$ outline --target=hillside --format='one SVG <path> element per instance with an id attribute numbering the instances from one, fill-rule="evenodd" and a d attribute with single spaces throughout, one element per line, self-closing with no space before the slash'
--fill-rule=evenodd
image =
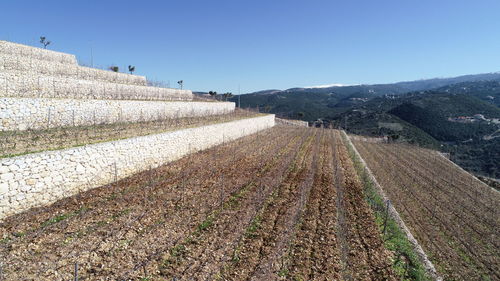
<path id="1" fill-rule="evenodd" d="M 398 280 L 389 251 L 385 249 L 375 218 L 362 194 L 363 185 L 356 178 L 355 171 L 339 131 L 289 127 L 275 128 L 187 156 L 175 162 L 142 172 L 126 179 L 61 200 L 56 204 L 10 217 L 4 224 L 0 224 L 2 272 L 10 280 L 34 279 L 38 280 L 73 279 L 74 264 L 79 263 L 79 276 L 81 280 L 181 280 L 194 278 L 200 280 L 269 280 L 286 279 L 305 280 L 310 278 L 325 280 Z M 411 269 L 401 277 L 420 276 L 412 260 L 402 263 Z"/>
<path id="2" fill-rule="evenodd" d="M 361 105 L 367 101 L 379 97 L 388 96 L 396 96 L 412 92 L 436 89 L 441 92 L 460 93 L 470 94 L 479 92 L 476 85 L 484 85 L 480 87 L 481 94 L 476 94 L 484 99 L 490 99 L 486 96 L 496 97 L 500 92 L 500 72 L 472 75 L 467 75 L 450 78 L 441 78 L 384 84 L 341 86 L 337 86 L 321 88 L 293 88 L 285 90 L 267 90 L 241 95 L 241 107 L 259 107 L 264 111 L 287 117 L 296 118 L 308 121 L 313 121 L 317 119 L 330 117 L 356 106 Z M 464 83 L 463 85 L 451 86 L 458 83 Z M 236 101 L 238 97 L 233 97 L 231 101 Z M 496 82 L 485 82 L 487 81 L 498 81 Z M 498 97 L 495 102 L 500 101 Z"/>
<path id="3" fill-rule="evenodd" d="M 394 220 L 387 218 L 386 205 L 360 171 L 347 137 L 341 131 L 287 126 L 276 127 L 189 155 L 171 163 L 147 170 L 118 181 L 59 200 L 54 204 L 13 215 L 0 224 L 2 271 L 7 280 L 35 279 L 39 280 L 72 279 L 77 262 L 79 279 L 156 280 L 170 279 L 285 280 L 429 280 L 419 258 Z M 437 153 L 412 146 L 366 142 L 353 138 L 354 142 L 410 229 L 436 265 L 438 274 L 457 280 L 497 279 L 498 239 L 493 235 L 498 227 L 498 210 L 494 208 L 500 199 L 497 193 L 458 168 Z M 456 216 L 463 225 L 458 226 Z"/>
<path id="4" fill-rule="evenodd" d="M 395 98 L 377 98 L 367 102 L 363 105 L 347 111 L 332 118 L 332 124 L 339 125 L 353 133 L 370 136 L 377 136 L 381 135 L 396 136 L 396 141 L 414 143 L 427 147 L 439 149 L 450 154 L 453 161 L 470 171 L 492 177 L 500 178 L 500 151 L 496 135 L 500 125 L 484 120 L 479 120 L 463 122 L 449 121 L 449 118 L 455 118 L 459 116 L 472 116 L 476 114 L 482 114 L 489 120 L 500 117 L 500 109 L 473 96 L 465 94 L 455 94 L 427 91 L 428 92 L 406 94 Z"/>
<path id="5" fill-rule="evenodd" d="M 395 141 L 415 143 L 425 147 L 439 149 L 450 154 L 454 161 L 470 171 L 490 177 L 500 177 L 500 159 L 496 143 L 498 139 L 496 131 L 500 129 L 500 125 L 491 120 L 500 118 L 500 110 L 498 106 L 500 99 L 500 73 L 473 75 L 447 79 L 435 79 L 410 82 L 404 82 L 387 85 L 365 85 L 323 88 L 297 88 L 269 93 L 256 93 L 241 96 L 241 106 L 259 107 L 261 111 L 270 112 L 286 117 L 311 121 L 321 119 L 321 124 L 336 128 L 341 127 L 352 133 L 370 136 L 388 136 Z M 486 120 L 473 119 L 475 114 L 482 114 Z M 403 92 L 412 89 L 433 88 L 434 89 Z M 442 84 L 459 82 L 460 83 L 447 85 Z M 480 79 L 494 79 L 489 81 Z"/>
<path id="6" fill-rule="evenodd" d="M 476 97 L 482 100 L 500 107 L 500 78 L 495 80 L 489 81 L 465 82 L 445 86 L 437 89 L 437 91 L 441 92 L 445 92 L 459 94 L 465 94 Z"/>
<path id="7" fill-rule="evenodd" d="M 355 138 L 354 143 L 381 185 L 413 234 L 419 242 L 445 280 L 498 280 L 499 276 L 498 267 L 500 261 L 498 227 L 500 223 L 500 213 L 497 207 L 500 202 L 500 194 L 478 180 L 471 178 L 470 174 L 460 170 L 435 151 L 397 144 L 376 143 Z"/>

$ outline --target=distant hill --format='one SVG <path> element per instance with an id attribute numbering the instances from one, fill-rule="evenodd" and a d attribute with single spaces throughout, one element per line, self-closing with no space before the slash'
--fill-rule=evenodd
<path id="1" fill-rule="evenodd" d="M 494 123 L 494 118 L 500 118 L 500 73 L 488 73 L 490 74 L 469 75 L 452 78 L 423 80 L 388 84 L 341 86 L 313 88 L 294 88 L 286 90 L 267 90 L 240 96 L 242 107 L 258 107 L 260 111 L 312 122 L 321 119 L 320 123 L 343 128 L 352 133 L 371 136 L 388 136 L 399 142 L 407 142 L 442 150 L 449 153 L 454 161 L 470 171 L 491 177 L 500 178 L 500 125 Z M 473 119 L 475 114 L 482 114 L 486 120 L 474 119 L 474 121 L 463 122 L 457 117 Z"/>
<path id="2" fill-rule="evenodd" d="M 358 106 L 374 98 L 386 96 L 397 96 L 411 92 L 421 91 L 425 91 L 433 89 L 441 89 L 438 91 L 451 92 L 459 89 L 451 86 L 458 83 L 465 83 L 461 86 L 471 90 L 465 94 L 472 94 L 469 92 L 476 92 L 473 88 L 474 83 L 484 84 L 480 99 L 484 100 L 491 99 L 489 96 L 493 90 L 493 102 L 500 102 L 500 98 L 495 98 L 499 93 L 498 87 L 500 83 L 500 72 L 483 74 L 468 75 L 450 78 L 439 78 L 387 84 L 363 85 L 341 86 L 314 88 L 293 88 L 285 90 L 267 90 L 241 95 L 241 103 L 242 107 L 258 107 L 264 111 L 277 114 L 286 117 L 297 118 L 308 121 L 313 121 L 319 118 L 324 118 L 347 111 L 351 108 Z M 236 102 L 237 97 L 231 99 Z"/>
<path id="3" fill-rule="evenodd" d="M 421 91 L 435 89 L 454 84 L 466 82 L 489 81 L 496 80 L 500 81 L 500 72 L 490 73 L 469 75 L 465 75 L 456 77 L 446 78 L 420 79 L 422 80 L 397 82 L 395 83 L 378 84 L 346 85 L 348 86 L 337 85 L 329 87 L 298 87 L 285 90 L 279 90 L 275 89 L 258 91 L 259 92 L 247 93 L 250 95 L 261 95 L 287 93 L 301 92 L 316 93 L 337 93 L 342 95 L 357 94 L 362 94 L 362 93 L 374 95 L 386 95 L 399 94 L 416 91 Z"/>
<path id="4" fill-rule="evenodd" d="M 473 96 L 478 98 L 489 103 L 491 103 L 497 106 L 500 106 L 500 79 L 496 80 L 488 81 L 464 82 L 450 85 L 446 86 L 436 89 L 436 91 L 443 92 L 459 94 L 465 94 Z"/>
<path id="5" fill-rule="evenodd" d="M 371 136 L 395 136 L 400 141 L 414 143 L 427 147 L 438 149 L 450 153 L 453 161 L 470 171 L 491 177 L 500 178 L 500 137 L 492 138 L 484 138 L 488 136 L 496 136 L 500 129 L 500 125 L 484 120 L 478 120 L 467 122 L 448 121 L 448 118 L 455 118 L 460 116 L 471 117 L 477 114 L 482 114 L 488 120 L 500 117 L 500 108 L 492 104 L 482 100 L 471 94 L 456 94 L 447 92 L 431 91 L 425 91 L 402 95 L 395 97 L 381 97 L 373 99 L 361 105 L 350 109 L 329 119 L 330 123 L 343 128 L 352 133 Z"/>

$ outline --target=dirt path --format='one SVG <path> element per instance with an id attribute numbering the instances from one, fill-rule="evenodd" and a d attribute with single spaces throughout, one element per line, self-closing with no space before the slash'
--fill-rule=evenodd
<path id="1" fill-rule="evenodd" d="M 322 142 L 322 149 L 320 154 L 319 165 L 316 171 L 309 199 L 305 208 L 304 215 L 294 241 L 292 244 L 288 268 L 289 271 L 288 276 L 297 280 L 316 280 L 320 279 L 333 280 L 339 280 L 341 277 L 341 265 L 338 241 L 336 230 L 337 228 L 337 218 L 336 193 L 334 181 L 333 165 L 334 163 L 333 148 L 336 140 L 331 132 L 327 132 L 327 136 Z"/>
<path id="2" fill-rule="evenodd" d="M 283 238 L 288 236 L 291 230 L 290 225 L 294 223 L 292 220 L 295 210 L 294 205 L 300 195 L 300 191 L 298 187 L 301 181 L 306 178 L 313 158 L 313 152 L 314 144 L 318 137 L 314 135 L 310 135 L 298 152 L 295 162 L 289 168 L 289 173 L 273 192 L 269 197 L 260 211 L 254 218 L 251 225 L 235 250 L 235 262 L 230 265 L 223 273 L 223 278 L 234 280 L 242 280 L 251 279 L 254 275 L 263 273 L 261 265 L 270 266 L 275 268 L 281 265 L 269 264 L 266 260 L 273 259 L 275 252 L 283 251 Z"/>

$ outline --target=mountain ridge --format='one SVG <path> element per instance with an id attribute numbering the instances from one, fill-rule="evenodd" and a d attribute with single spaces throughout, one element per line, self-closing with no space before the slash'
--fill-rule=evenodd
<path id="1" fill-rule="evenodd" d="M 391 83 L 360 84 L 352 85 L 333 84 L 327 85 L 300 87 L 294 87 L 283 90 L 277 89 L 268 89 L 244 94 L 242 95 L 253 94 L 274 94 L 295 91 L 308 91 L 321 92 L 337 90 L 344 88 L 354 88 L 358 87 L 377 88 L 388 86 L 390 85 L 399 87 L 403 91 L 411 91 L 426 90 L 463 82 L 487 81 L 496 80 L 500 80 L 500 71 L 494 72 L 475 74 L 470 74 L 451 77 L 439 78 L 420 79 L 418 80 L 402 81 Z"/>

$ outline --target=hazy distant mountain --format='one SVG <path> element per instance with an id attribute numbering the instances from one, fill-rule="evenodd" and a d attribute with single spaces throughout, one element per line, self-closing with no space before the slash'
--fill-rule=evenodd
<path id="1" fill-rule="evenodd" d="M 376 95 L 399 94 L 414 91 L 421 91 L 433 89 L 457 83 L 483 81 L 500 80 L 500 72 L 495 72 L 493 73 L 489 73 L 469 75 L 447 78 L 440 78 L 424 79 L 412 81 L 406 81 L 394 83 L 380 84 L 345 85 L 339 84 L 324 85 L 305 87 L 297 87 L 284 90 L 280 90 L 274 89 L 255 92 L 248 94 L 260 94 L 258 95 L 274 94 L 290 92 L 305 92 L 326 93 L 333 92 L 342 94 L 351 93 L 368 93 Z"/>
<path id="2" fill-rule="evenodd" d="M 241 96 L 241 103 L 242 107 L 259 107 L 265 111 L 294 118 L 300 115 L 302 119 L 310 121 L 331 116 L 345 111 L 354 106 L 360 105 L 376 97 L 387 96 L 395 96 L 411 92 L 431 90 L 441 88 L 446 91 L 445 87 L 461 83 L 474 83 L 481 82 L 486 85 L 486 81 L 496 81 L 500 84 L 500 72 L 491 73 L 459 76 L 460 77 L 426 79 L 414 81 L 408 81 L 389 84 L 357 85 L 351 85 L 347 86 L 339 85 L 334 85 L 318 86 L 302 88 L 292 88 L 285 90 L 265 90 L 246 94 Z M 490 89 L 483 90 L 483 97 L 478 97 L 483 100 L 490 99 L 485 93 L 491 93 Z M 473 93 L 475 87 L 470 84 L 461 86 L 462 87 L 468 87 Z M 493 94 L 493 100 L 497 102 L 500 98 L 496 99 Z"/>

